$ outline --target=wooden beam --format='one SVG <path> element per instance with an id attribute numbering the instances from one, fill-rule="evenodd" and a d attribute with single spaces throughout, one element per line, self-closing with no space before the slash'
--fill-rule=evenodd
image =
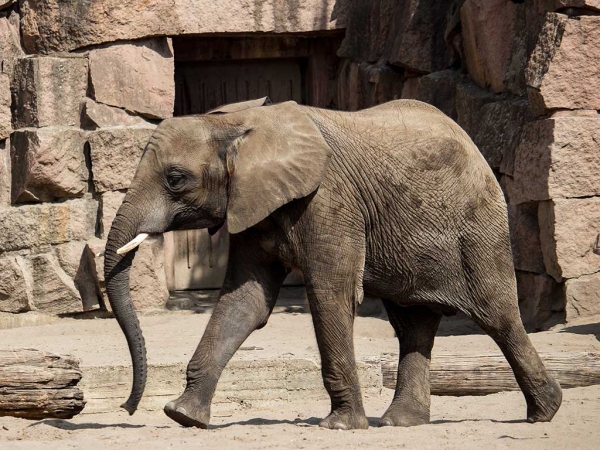
<path id="1" fill-rule="evenodd" d="M 430 379 L 431 383 L 431 391 L 432 395 L 459 396 L 466 396 L 485 395 L 505 391 L 519 390 L 513 372 L 502 354 L 471 355 L 465 354 L 434 354 L 432 358 Z M 542 354 L 541 356 L 549 373 L 565 388 L 581 387 L 600 384 L 600 353 L 587 352 L 575 353 Z M 396 385 L 398 359 L 398 355 L 386 354 L 382 360 L 383 387 L 394 389 Z"/>
<path id="2" fill-rule="evenodd" d="M 77 387 L 82 375 L 79 366 L 79 362 L 71 356 L 61 356 L 33 349 L 13 350 L 0 350 L 0 416 L 11 416 L 32 419 L 55 418 L 70 418 L 81 412 L 85 404 L 82 391 Z"/>

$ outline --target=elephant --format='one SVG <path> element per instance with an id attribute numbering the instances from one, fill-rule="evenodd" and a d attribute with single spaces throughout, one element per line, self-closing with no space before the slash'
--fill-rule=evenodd
<path id="1" fill-rule="evenodd" d="M 364 410 L 353 347 L 353 325 L 357 307 L 365 295 L 381 298 L 400 344 L 397 386 L 391 403 L 378 424 L 382 426 L 413 426 L 430 422 L 430 359 L 436 333 L 442 316 L 463 312 L 493 338 L 509 362 L 527 404 L 527 422 L 550 421 L 562 404 L 562 388 L 547 372 L 520 319 L 505 199 L 494 174 L 471 139 L 456 123 L 433 106 L 414 100 L 396 100 L 356 112 L 343 112 L 300 105 L 292 101 L 271 105 L 267 98 L 223 106 L 205 114 L 170 118 L 161 122 L 151 136 L 108 235 L 105 252 L 105 282 L 110 304 L 129 346 L 134 376 L 130 396 L 122 407 L 133 415 L 142 396 L 147 376 L 146 352 L 142 331 L 130 298 L 129 273 L 137 246 L 146 236 L 174 230 L 207 229 L 211 235 L 226 225 L 230 234 L 229 259 L 223 286 L 204 334 L 188 365 L 184 393 L 164 407 L 165 414 L 183 426 L 208 427 L 213 394 L 222 371 L 242 343 L 254 331 L 266 325 L 285 277 L 294 269 L 303 274 L 320 356 L 323 383 L 331 399 L 331 413 L 319 425 L 331 429 L 364 429 L 370 426 Z"/>

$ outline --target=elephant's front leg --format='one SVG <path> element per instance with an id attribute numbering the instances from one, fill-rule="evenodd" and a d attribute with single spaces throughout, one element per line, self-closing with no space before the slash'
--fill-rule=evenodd
<path id="1" fill-rule="evenodd" d="M 168 403 L 164 409 L 166 414 L 181 425 L 207 428 L 209 422 L 211 401 L 219 378 L 225 366 L 240 346 L 253 331 L 265 325 L 276 301 L 280 287 L 287 273 L 286 268 L 266 254 L 254 239 L 232 234 L 227 275 L 218 301 L 201 340 L 187 368 L 187 385 L 182 395 L 177 399 Z"/>
<path id="2" fill-rule="evenodd" d="M 364 410 L 355 359 L 353 342 L 354 302 L 353 294 L 345 295 L 342 290 L 330 289 L 322 290 L 309 285 L 307 289 L 317 340 L 321 358 L 323 381 L 331 399 L 331 413 L 320 423 L 321 427 L 333 429 L 366 429 L 369 425 Z"/>

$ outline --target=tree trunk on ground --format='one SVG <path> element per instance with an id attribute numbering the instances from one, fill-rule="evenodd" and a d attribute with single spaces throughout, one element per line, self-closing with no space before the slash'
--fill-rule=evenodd
<path id="1" fill-rule="evenodd" d="M 435 395 L 456 396 L 466 396 L 485 395 L 505 391 L 519 390 L 512 371 L 505 358 L 500 354 L 494 355 L 438 354 L 432 356 L 431 369 L 431 394 Z M 565 388 L 581 387 L 600 384 L 600 353 L 580 352 L 582 353 L 561 353 L 540 355 L 549 373 Z M 398 359 L 398 355 L 385 355 L 382 362 L 383 387 L 394 389 L 396 385 Z"/>
<path id="2" fill-rule="evenodd" d="M 79 362 L 71 356 L 61 356 L 33 349 L 15 350 L 1 349 L 0 354 L 0 416 L 11 416 L 32 419 L 55 418 L 71 418 L 81 412 L 85 404 L 83 393 L 77 386 L 82 376 L 79 366 Z"/>

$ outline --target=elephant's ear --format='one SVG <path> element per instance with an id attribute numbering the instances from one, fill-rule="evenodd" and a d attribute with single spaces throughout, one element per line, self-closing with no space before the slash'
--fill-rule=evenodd
<path id="1" fill-rule="evenodd" d="M 291 101 L 271 106 L 248 109 L 227 115 L 228 123 L 234 124 L 239 134 L 228 150 L 228 168 L 232 162 L 229 200 L 227 214 L 228 229 L 232 233 L 238 233 L 256 224 L 278 208 L 293 200 L 307 196 L 316 190 L 324 177 L 331 154 L 331 150 L 315 124 L 294 101 Z"/>
<path id="2" fill-rule="evenodd" d="M 236 112 L 256 107 L 271 105 L 272 103 L 268 96 L 262 98 L 236 103 L 224 105 L 212 110 L 208 111 L 207 114 L 220 114 Z"/>

